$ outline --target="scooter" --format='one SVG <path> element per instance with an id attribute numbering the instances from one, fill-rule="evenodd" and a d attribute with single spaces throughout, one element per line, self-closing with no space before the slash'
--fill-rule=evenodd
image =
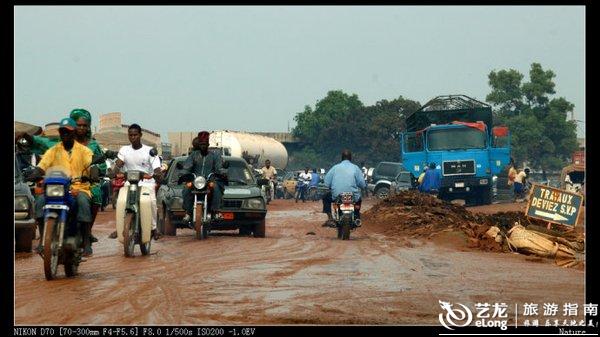
<path id="1" fill-rule="evenodd" d="M 139 245 L 142 255 L 149 255 L 151 247 L 152 215 L 152 203 L 150 193 L 143 187 L 139 185 L 140 180 L 153 178 L 153 176 L 140 171 L 131 170 L 126 172 L 125 176 L 129 185 L 121 188 L 118 195 L 116 211 L 117 239 L 124 245 L 124 255 L 129 258 L 134 256 L 135 245 Z M 151 157 L 156 157 L 157 152 L 154 148 L 150 150 Z"/>

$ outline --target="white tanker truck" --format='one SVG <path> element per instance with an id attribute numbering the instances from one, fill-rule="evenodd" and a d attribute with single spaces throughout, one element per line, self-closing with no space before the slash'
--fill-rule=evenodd
<path id="1" fill-rule="evenodd" d="M 209 147 L 212 149 L 219 149 L 223 155 L 226 155 L 243 158 L 252 166 L 259 168 L 263 166 L 266 159 L 270 160 L 272 165 L 277 168 L 285 169 L 288 163 L 288 154 L 286 149 L 282 143 L 272 138 L 260 135 L 239 132 L 227 131 L 212 131 L 210 134 L 210 140 Z"/>

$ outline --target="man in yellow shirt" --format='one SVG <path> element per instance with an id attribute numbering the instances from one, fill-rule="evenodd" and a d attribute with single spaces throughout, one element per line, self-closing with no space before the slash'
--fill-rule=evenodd
<path id="1" fill-rule="evenodd" d="M 37 167 L 37 175 L 43 176 L 48 169 L 54 167 L 62 167 L 71 178 L 80 178 L 83 176 L 89 176 L 89 167 L 92 161 L 93 152 L 85 146 L 75 141 L 75 136 L 76 122 L 70 118 L 65 118 L 60 122 L 59 131 L 61 141 L 46 151 L 43 156 Z M 76 202 L 77 220 L 81 225 L 84 248 L 84 255 L 91 255 L 90 231 L 92 218 L 91 209 L 91 196 L 90 183 L 77 179 L 71 183 L 71 192 Z M 36 197 L 35 205 L 36 211 L 36 218 L 43 234 L 43 208 L 45 204 L 45 197 L 42 195 Z M 42 247 L 38 245 L 38 250 Z"/>

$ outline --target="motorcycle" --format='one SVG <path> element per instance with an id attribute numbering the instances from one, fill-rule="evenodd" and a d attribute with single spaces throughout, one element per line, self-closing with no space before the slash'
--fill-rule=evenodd
<path id="1" fill-rule="evenodd" d="M 125 173 L 125 178 L 129 185 L 121 188 L 118 195 L 116 213 L 117 237 L 124 247 L 124 255 L 129 258 L 134 256 L 135 245 L 139 245 L 142 255 L 149 255 L 151 249 L 152 213 L 152 201 L 149 192 L 139 185 L 140 180 L 145 179 L 151 179 L 152 175 L 147 174 L 141 171 L 130 170 Z M 156 149 L 150 149 L 150 155 L 156 158 L 157 153 Z"/>
<path id="2" fill-rule="evenodd" d="M 306 180 L 302 178 L 299 178 L 297 182 L 296 189 L 295 202 L 297 203 L 299 198 L 301 198 L 303 202 L 305 202 L 306 196 L 306 190 L 308 189 L 309 181 Z"/>
<path id="3" fill-rule="evenodd" d="M 199 240 L 207 239 L 210 231 L 210 224 L 213 215 L 208 210 L 210 206 L 209 203 L 212 202 L 212 194 L 217 184 L 216 179 L 219 178 L 225 181 L 227 180 L 226 176 L 222 174 L 209 173 L 207 177 L 206 177 L 192 173 L 188 173 L 181 176 L 178 180 L 178 184 L 185 183 L 186 188 L 190 188 L 194 198 L 192 214 L 192 219 L 191 219 L 195 233 L 195 238 Z M 223 169 L 227 169 L 229 165 L 226 161 L 223 165 Z M 183 167 L 179 164 L 177 168 L 181 169 Z"/>
<path id="4" fill-rule="evenodd" d="M 275 183 L 275 182 L 262 178 L 258 178 L 260 179 L 256 179 L 260 182 L 259 184 L 261 187 L 261 192 L 265 199 L 266 204 L 268 204 L 272 201 L 271 194 L 271 190 L 272 186 L 271 184 L 272 182 L 274 187 Z"/>
<path id="5" fill-rule="evenodd" d="M 357 228 L 360 223 L 360 219 L 355 219 L 355 212 L 357 205 L 355 205 L 353 198 L 353 193 L 349 192 L 342 192 L 332 204 L 332 214 L 337 230 L 337 235 L 338 239 L 349 240 L 351 231 Z"/>
<path id="6" fill-rule="evenodd" d="M 90 177 L 82 177 L 72 178 L 60 167 L 51 167 L 47 171 L 43 181 L 45 200 L 43 221 L 45 225 L 42 238 L 43 246 L 44 274 L 47 280 L 52 280 L 56 278 L 58 265 L 63 263 L 66 276 L 71 277 L 76 275 L 83 251 L 81 245 L 83 241 L 80 225 L 76 219 L 76 213 L 71 208 L 75 201 L 73 193 L 70 189 L 72 183 L 77 181 L 88 182 L 97 179 L 98 170 L 90 172 Z M 100 163 L 106 159 L 103 155 L 95 158 L 85 170 L 92 165 Z"/>

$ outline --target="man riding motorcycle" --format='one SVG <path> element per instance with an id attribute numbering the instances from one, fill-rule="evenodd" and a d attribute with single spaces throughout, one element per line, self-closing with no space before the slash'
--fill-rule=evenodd
<path id="1" fill-rule="evenodd" d="M 363 176 L 362 170 L 356 165 L 351 162 L 352 155 L 350 150 L 344 149 L 341 154 L 342 161 L 331 168 L 324 177 L 324 184 L 332 190 L 323 197 L 323 213 L 327 213 L 328 219 L 323 225 L 323 227 L 335 227 L 331 211 L 331 204 L 342 192 L 352 192 L 356 208 L 355 218 L 360 220 L 361 193 L 362 189 L 366 188 L 366 183 Z M 359 220 L 356 225 L 358 227 L 361 225 Z"/>
<path id="2" fill-rule="evenodd" d="M 207 177 L 211 172 L 217 176 L 222 175 L 223 163 L 221 155 L 216 151 L 208 151 L 210 134 L 206 131 L 200 131 L 195 141 L 194 149 L 183 164 L 181 171 L 182 175 L 193 173 L 199 176 Z M 182 192 L 183 202 L 183 207 L 186 213 L 182 221 L 192 227 L 192 216 L 194 204 L 194 196 L 190 188 L 184 188 Z M 217 181 L 216 185 L 213 191 L 211 204 L 209 210 L 215 213 L 220 205 L 223 190 L 222 182 Z"/>
<path id="3" fill-rule="evenodd" d="M 270 191 L 269 192 L 271 196 L 271 200 L 274 200 L 275 184 L 277 173 L 276 169 L 272 166 L 271 167 L 271 163 L 269 159 L 268 159 L 266 160 L 265 161 L 265 166 L 261 168 L 262 176 L 265 179 L 269 180 Z"/>
<path id="4" fill-rule="evenodd" d="M 43 176 L 48 168 L 56 166 L 60 166 L 68 173 L 71 178 L 79 178 L 82 172 L 89 172 L 88 166 L 91 164 L 93 154 L 91 150 L 75 141 L 75 136 L 76 122 L 71 118 L 64 118 L 60 123 L 59 132 L 61 141 L 47 150 L 36 168 L 27 179 Z M 84 256 L 91 251 L 91 244 L 90 239 L 92 215 L 91 210 L 91 198 L 90 183 L 77 180 L 71 184 L 71 190 L 73 194 L 76 205 L 77 213 L 77 220 L 81 225 L 81 231 L 83 240 Z M 43 237 L 44 226 L 43 215 L 43 208 L 45 204 L 45 199 L 44 195 L 37 195 L 35 202 L 35 216 Z M 41 253 L 41 240 L 37 250 Z"/>
<path id="5" fill-rule="evenodd" d="M 137 124 L 131 124 L 128 129 L 128 137 L 131 145 L 122 146 L 118 153 L 115 168 L 117 175 L 120 169 L 124 169 L 125 172 L 130 171 L 140 171 L 153 176 L 149 179 L 144 179 L 139 182 L 140 187 L 147 190 L 150 196 L 152 212 L 152 230 L 151 235 L 154 240 L 158 240 L 160 236 L 157 230 L 157 207 L 155 181 L 154 176 L 160 181 L 162 174 L 160 166 L 160 162 L 150 155 L 151 146 L 141 144 L 142 132 L 141 127 Z M 124 186 L 130 186 L 127 181 Z"/>
<path id="6" fill-rule="evenodd" d="M 91 115 L 87 110 L 78 108 L 71 111 L 69 118 L 73 119 L 76 123 L 75 136 L 76 141 L 92 150 L 93 155 L 99 155 L 104 154 L 100 146 L 92 136 L 91 131 Z M 60 142 L 55 139 L 42 136 L 32 136 L 22 133 L 16 135 L 17 143 L 20 138 L 26 138 L 30 144 L 30 150 L 33 154 L 42 155 L 50 148 Z M 95 182 L 91 184 L 92 204 L 92 219 L 91 226 L 93 226 L 98 210 L 101 206 L 103 197 L 101 188 L 99 184 Z M 101 177 L 105 175 L 107 167 L 105 162 L 97 165 Z M 91 242 L 98 242 L 97 238 L 92 235 L 90 230 Z M 87 255 L 91 254 L 91 245 L 85 254 Z M 43 233 L 40 226 L 40 238 Z"/>

